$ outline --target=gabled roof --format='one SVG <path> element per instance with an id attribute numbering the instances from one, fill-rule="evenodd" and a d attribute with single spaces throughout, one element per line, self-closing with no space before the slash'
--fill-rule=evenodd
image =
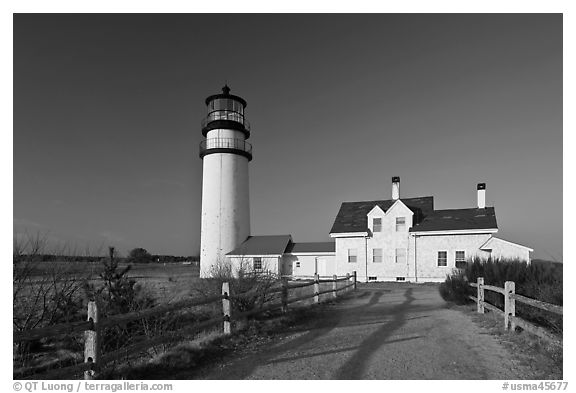
<path id="1" fill-rule="evenodd" d="M 282 255 L 291 241 L 291 235 L 269 235 L 265 236 L 250 236 L 238 247 L 225 255 L 236 255 L 240 256 L 249 255 Z"/>
<path id="2" fill-rule="evenodd" d="M 525 249 L 531 252 L 533 251 L 533 249 L 519 244 L 515 243 L 499 238 L 492 236 L 484 243 L 478 248 L 481 250 L 489 250 L 493 248 L 494 247 L 494 243 L 502 242 L 516 247 Z"/>
<path id="3" fill-rule="evenodd" d="M 391 200 L 382 200 L 355 202 L 343 202 L 337 215 L 330 233 L 340 233 L 363 232 L 368 231 L 367 215 L 375 206 L 379 206 L 385 213 L 397 200 Z M 414 214 L 414 221 L 419 222 L 433 211 L 433 196 L 410 198 L 401 198 L 401 200 Z"/>
<path id="4" fill-rule="evenodd" d="M 376 205 L 367 213 L 370 214 L 375 214 L 377 215 L 383 214 L 387 213 L 383 210 L 377 205 Z"/>
<path id="5" fill-rule="evenodd" d="M 487 207 L 483 209 L 477 208 L 438 210 L 436 210 L 419 223 L 411 228 L 410 232 L 444 231 L 455 230 L 469 230 L 498 229 L 497 225 L 494 207 Z"/>
<path id="6" fill-rule="evenodd" d="M 312 253 L 319 252 L 317 253 L 335 252 L 335 242 L 334 241 L 330 242 L 315 242 L 293 243 L 291 241 L 285 251 L 287 253 Z"/>

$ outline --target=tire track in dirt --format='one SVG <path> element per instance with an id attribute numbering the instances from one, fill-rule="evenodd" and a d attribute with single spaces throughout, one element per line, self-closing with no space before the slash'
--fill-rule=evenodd
<path id="1" fill-rule="evenodd" d="M 320 316 L 311 326 L 307 327 L 305 333 L 291 338 L 282 344 L 266 349 L 259 353 L 254 354 L 246 358 L 239 359 L 233 363 L 225 365 L 221 368 L 221 372 L 217 372 L 207 377 L 207 379 L 233 379 L 233 380 L 249 378 L 259 364 L 271 364 L 275 363 L 273 359 L 289 350 L 292 351 L 307 344 L 327 334 L 337 326 L 343 314 L 341 313 L 335 313 L 330 310 L 321 312 Z M 373 293 L 368 302 L 358 308 L 364 309 L 378 303 L 384 292 L 378 291 Z"/>
<path id="2" fill-rule="evenodd" d="M 533 374 L 513 360 L 513 356 L 495 337 L 473 322 L 469 315 L 450 307 L 439 295 L 437 286 L 433 285 L 383 283 L 361 285 L 358 294 L 324 306 L 310 315 L 315 319 L 301 323 L 296 328 L 277 333 L 264 344 L 255 348 L 255 353 L 231 353 L 230 360 L 207 368 L 199 374 L 190 373 L 190 377 L 206 379 L 455 379 L 526 379 Z"/>

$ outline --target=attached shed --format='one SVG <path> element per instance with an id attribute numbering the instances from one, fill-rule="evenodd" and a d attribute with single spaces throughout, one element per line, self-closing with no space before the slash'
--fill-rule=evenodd
<path id="1" fill-rule="evenodd" d="M 331 276 L 337 273 L 335 262 L 335 242 L 306 242 L 304 243 L 290 243 L 283 257 L 283 270 L 284 274 L 289 275 L 295 278 L 302 277 L 309 277 L 315 274 L 322 276 Z"/>
<path id="2" fill-rule="evenodd" d="M 492 237 L 479 247 L 479 249 L 487 253 L 490 257 L 497 259 L 517 259 L 530 263 L 530 253 L 534 249 L 502 239 L 494 237 Z"/>
<path id="3" fill-rule="evenodd" d="M 251 236 L 236 249 L 227 254 L 227 258 L 232 264 L 235 274 L 238 270 L 262 272 L 294 277 L 309 277 L 317 273 L 322 276 L 330 276 L 337 273 L 334 262 L 335 252 L 335 242 L 314 242 L 296 243 L 292 241 L 291 235 L 277 235 L 275 236 Z"/>
<path id="4" fill-rule="evenodd" d="M 231 262 L 235 273 L 240 270 L 247 272 L 263 272 L 277 274 L 283 274 L 282 269 L 282 258 L 287 247 L 292 241 L 291 235 L 270 235 L 268 236 L 250 236 L 238 247 L 226 255 L 227 259 Z"/>

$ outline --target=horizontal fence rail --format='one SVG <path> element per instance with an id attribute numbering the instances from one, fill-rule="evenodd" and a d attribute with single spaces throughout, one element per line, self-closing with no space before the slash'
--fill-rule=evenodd
<path id="1" fill-rule="evenodd" d="M 509 295 L 515 300 L 529 305 L 540 309 L 558 314 L 563 316 L 563 307 L 561 306 L 544 302 L 517 294 L 513 294 Z"/>
<path id="2" fill-rule="evenodd" d="M 495 292 L 500 293 L 504 295 L 505 293 L 505 292 L 504 288 L 497 287 L 495 286 L 488 285 L 484 285 L 482 286 L 484 290 L 489 290 Z"/>
<path id="3" fill-rule="evenodd" d="M 87 320 L 51 326 L 13 333 L 13 342 L 23 342 L 69 334 L 84 332 L 84 362 L 58 368 L 40 371 L 31 368 L 14 370 L 14 376 L 23 379 L 54 379 L 84 372 L 84 379 L 93 379 L 100 368 L 106 364 L 147 350 L 151 347 L 184 339 L 210 326 L 222 324 L 224 334 L 232 334 L 232 317 L 236 320 L 278 309 L 285 313 L 289 309 L 287 305 L 313 298 L 315 303 L 319 303 L 321 295 L 331 294 L 334 299 L 340 291 L 356 290 L 357 278 L 356 271 L 343 277 L 334 276 L 330 279 L 322 279 L 316 274 L 312 280 L 301 283 L 288 284 L 288 278 L 282 278 L 280 286 L 267 288 L 263 291 L 265 295 L 280 293 L 280 298 L 270 299 L 256 308 L 240 312 L 232 312 L 232 301 L 263 294 L 256 290 L 235 294 L 230 293 L 230 286 L 228 282 L 222 283 L 222 294 L 198 299 L 189 299 L 124 314 L 120 314 L 101 319 L 99 318 L 97 301 L 88 301 Z M 125 324 L 129 322 L 213 303 L 222 301 L 222 315 L 206 320 L 195 322 L 191 327 L 169 332 L 153 338 L 145 336 L 137 337 L 136 342 L 122 348 L 100 355 L 101 333 L 103 328 Z M 288 296 L 291 290 L 314 286 L 313 293 L 292 297 Z M 332 288 L 320 291 L 319 283 L 332 283 Z M 338 289 L 338 282 L 349 282 Z"/>
<path id="4" fill-rule="evenodd" d="M 13 333 L 13 342 L 31 341 L 46 337 L 50 337 L 62 335 L 69 335 L 75 333 L 93 329 L 94 321 L 79 321 L 77 322 L 73 322 L 66 324 L 60 324 L 24 331 L 17 331 Z"/>
<path id="5" fill-rule="evenodd" d="M 550 341 L 557 341 L 559 337 L 556 337 L 545 329 L 522 319 L 516 316 L 516 301 L 556 314 L 563 315 L 563 307 L 534 299 L 515 293 L 515 283 L 511 281 L 506 281 L 503 288 L 484 284 L 484 277 L 479 277 L 476 283 L 469 283 L 470 286 L 476 288 L 477 292 L 477 296 L 469 296 L 468 298 L 476 302 L 478 313 L 483 313 L 487 309 L 500 315 L 504 316 L 504 326 L 505 330 L 514 330 L 517 326 L 531 333 Z M 485 301 L 484 296 L 484 291 L 490 291 L 502 294 L 504 297 L 504 310 L 501 309 Z"/>

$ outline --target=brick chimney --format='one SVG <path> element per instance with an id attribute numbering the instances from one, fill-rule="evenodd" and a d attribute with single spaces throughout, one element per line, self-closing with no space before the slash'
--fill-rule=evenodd
<path id="1" fill-rule="evenodd" d="M 486 184 L 484 183 L 478 183 L 477 186 L 477 200 L 478 208 L 483 210 L 486 206 L 485 196 L 486 192 Z"/>
<path id="2" fill-rule="evenodd" d="M 400 177 L 392 177 L 392 199 L 396 200 L 400 198 Z"/>

